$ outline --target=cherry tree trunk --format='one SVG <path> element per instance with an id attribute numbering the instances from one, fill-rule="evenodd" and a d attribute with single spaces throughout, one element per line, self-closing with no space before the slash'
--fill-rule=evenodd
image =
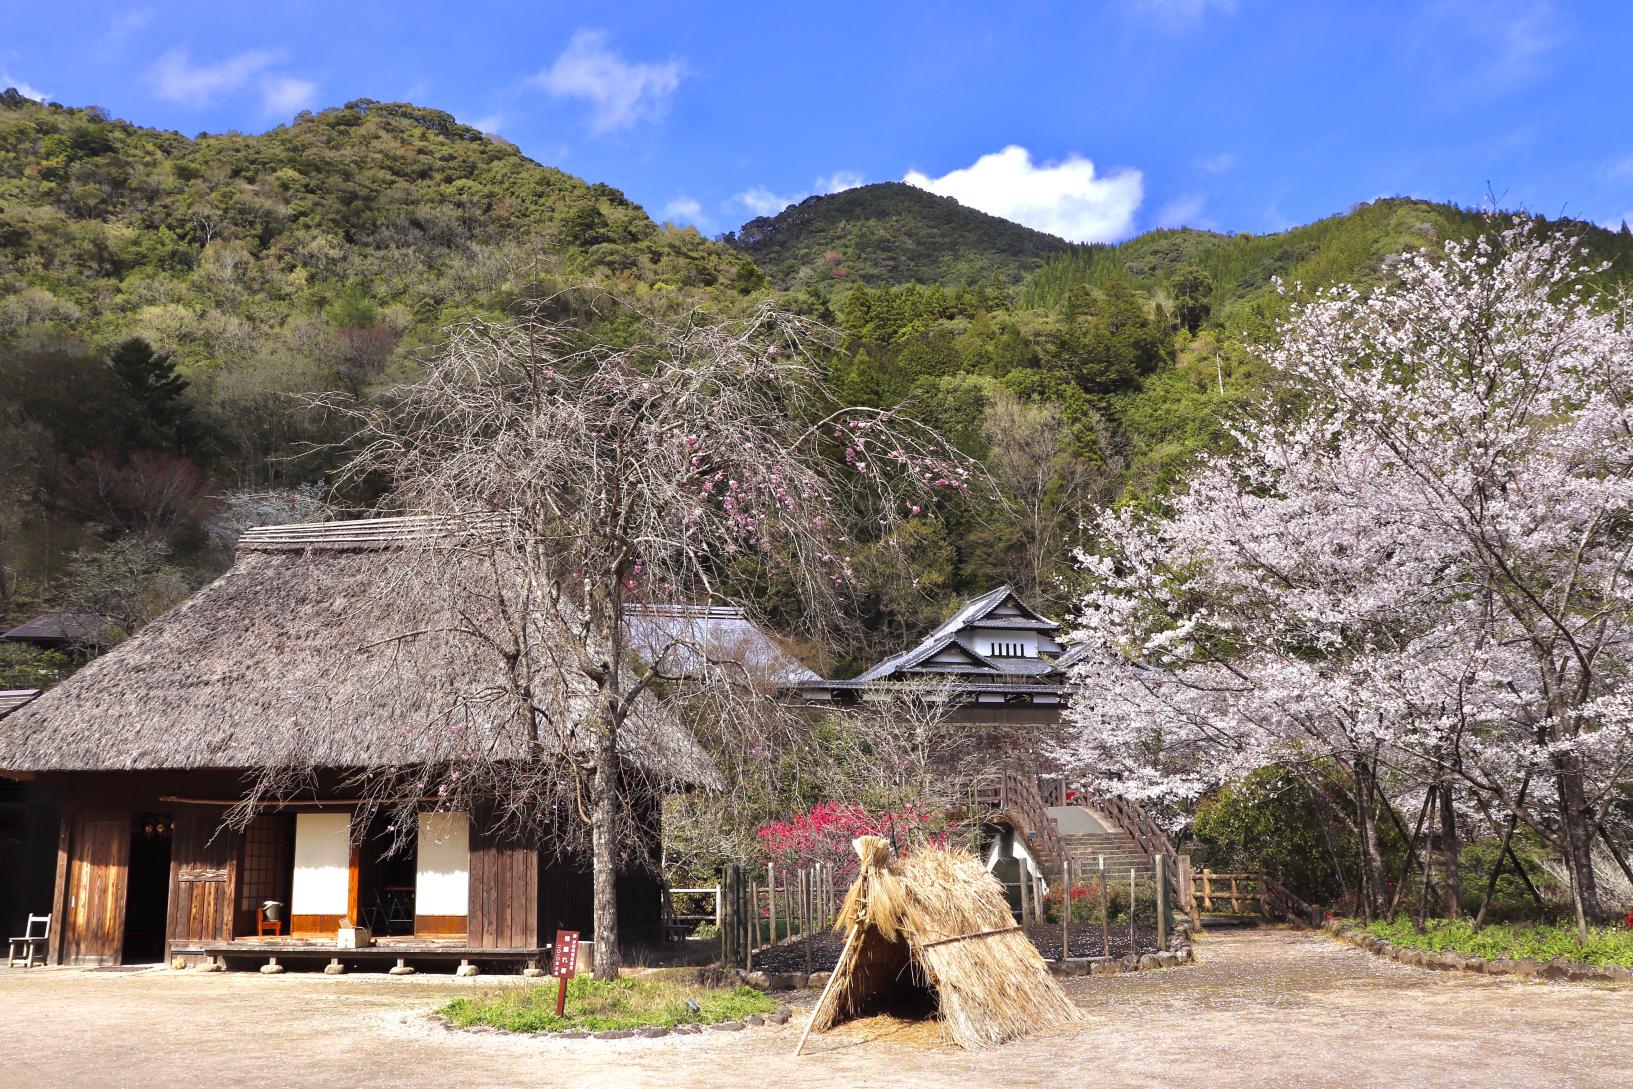
<path id="1" fill-rule="evenodd" d="M 1559 807 L 1567 865 L 1571 874 L 1573 903 L 1579 937 L 1585 941 L 1588 924 L 1600 921 L 1601 913 L 1592 863 L 1592 833 L 1582 774 L 1571 757 L 1560 757 L 1557 780 Z"/>
<path id="2" fill-rule="evenodd" d="M 1362 858 L 1362 907 L 1364 918 L 1369 921 L 1379 917 L 1379 907 L 1385 894 L 1386 880 L 1381 852 L 1378 841 L 1376 782 L 1369 764 L 1363 758 L 1356 758 L 1353 768 L 1357 806 L 1357 822 Z"/>
<path id="3" fill-rule="evenodd" d="M 1438 794 L 1440 821 L 1441 861 L 1440 886 L 1442 915 L 1446 918 L 1458 918 L 1461 913 L 1460 903 L 1459 840 L 1453 794 L 1449 780 L 1443 779 L 1439 786 Z"/>
<path id="4" fill-rule="evenodd" d="M 612 980 L 617 978 L 621 964 L 616 888 L 619 865 L 618 830 L 620 801 L 616 736 L 610 727 L 603 724 L 596 743 L 591 820 L 593 883 L 594 977 L 600 980 Z"/>

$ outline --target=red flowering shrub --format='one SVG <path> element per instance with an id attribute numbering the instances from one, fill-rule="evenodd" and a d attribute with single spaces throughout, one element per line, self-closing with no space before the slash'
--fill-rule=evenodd
<path id="1" fill-rule="evenodd" d="M 911 839 L 943 845 L 952 826 L 942 823 L 939 815 L 928 809 L 907 809 L 890 812 L 870 812 L 861 807 L 845 803 L 829 802 L 816 805 L 806 812 L 791 814 L 787 819 L 768 822 L 756 831 L 763 859 L 781 868 L 800 869 L 820 863 L 830 866 L 839 885 L 853 880 L 859 864 L 850 842 L 863 834 L 883 837 L 900 849 Z"/>

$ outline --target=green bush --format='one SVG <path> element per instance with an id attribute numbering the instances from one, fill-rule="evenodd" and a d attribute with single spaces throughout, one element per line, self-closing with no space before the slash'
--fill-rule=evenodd
<path id="1" fill-rule="evenodd" d="M 1098 923 L 1101 919 L 1101 898 L 1099 877 L 1073 885 L 1070 898 L 1070 921 L 1074 923 Z M 1109 924 L 1126 926 L 1129 920 L 1130 891 L 1126 882 L 1120 883 L 1113 878 L 1107 881 L 1106 908 Z M 1133 900 L 1136 919 L 1141 922 L 1153 922 L 1157 916 L 1154 888 L 1147 882 L 1137 886 Z M 1045 895 L 1044 916 L 1047 921 L 1059 922 L 1061 917 L 1061 894 L 1058 884 Z"/>
<path id="2" fill-rule="evenodd" d="M 1416 931 L 1410 920 L 1398 919 L 1395 923 L 1379 922 L 1359 926 L 1362 931 L 1400 946 L 1431 951 L 1454 951 L 1487 959 L 1561 959 L 1600 966 L 1615 965 L 1633 967 L 1633 930 L 1625 927 L 1603 927 L 1590 929 L 1587 943 L 1578 946 L 1574 926 L 1557 924 L 1519 925 L 1489 925 L 1476 932 L 1469 922 L 1461 920 L 1429 920 L 1422 934 Z"/>
<path id="3" fill-rule="evenodd" d="M 516 1032 L 574 1030 L 597 1031 L 653 1026 L 670 1027 L 685 1023 L 712 1024 L 775 1011 L 777 1003 L 752 988 L 720 989 L 668 981 L 627 978 L 606 982 L 583 976 L 569 980 L 565 1017 L 554 1014 L 558 988 L 554 979 L 468 998 L 456 998 L 437 1011 L 451 1025 L 462 1028 L 483 1025 Z M 694 1001 L 700 1009 L 694 1012 L 686 1002 Z"/>
<path id="4" fill-rule="evenodd" d="M 1198 807 L 1191 829 L 1203 846 L 1193 861 L 1198 865 L 1226 871 L 1265 871 L 1280 880 L 1291 892 L 1312 903 L 1330 903 L 1338 897 L 1342 885 L 1332 856 L 1335 848 L 1348 866 L 1355 853 L 1349 830 L 1325 826 L 1311 789 L 1292 773 L 1274 767 L 1262 769 L 1205 797 Z"/>

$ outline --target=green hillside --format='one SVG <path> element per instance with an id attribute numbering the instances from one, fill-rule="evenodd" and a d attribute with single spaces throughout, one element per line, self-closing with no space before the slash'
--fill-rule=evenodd
<path id="1" fill-rule="evenodd" d="M 99 349 L 130 335 L 141 335 L 192 372 L 311 356 L 312 345 L 348 328 L 378 326 L 409 347 L 462 313 L 501 310 L 521 296 L 569 280 L 596 280 L 640 294 L 706 291 L 722 283 L 752 292 L 762 281 L 748 262 L 692 231 L 660 227 L 615 188 L 586 182 L 526 158 L 514 146 L 458 123 L 446 112 L 362 99 L 253 136 L 234 133 L 191 138 L 111 120 L 101 110 L 39 105 L 11 91 L 0 101 L 0 345 L 49 344 L 69 339 Z"/>
<path id="2" fill-rule="evenodd" d="M 894 284 L 911 282 L 952 284 L 1017 283 L 1051 256 L 1073 248 L 1061 239 L 961 205 L 956 201 L 901 182 L 868 185 L 807 199 L 773 216 L 754 219 L 724 240 L 752 258 L 780 289 L 838 283 Z"/>
<path id="3" fill-rule="evenodd" d="M 298 395 L 336 389 L 361 397 L 406 374 L 452 322 L 475 315 L 502 315 L 520 300 L 552 296 L 567 284 L 598 286 L 662 314 L 704 305 L 723 312 L 763 297 L 767 282 L 750 260 L 690 229 L 661 227 L 618 191 L 531 161 L 513 147 L 428 108 L 359 100 L 259 134 L 183 135 L 115 121 L 99 109 L 40 105 L 10 90 L 0 94 L 0 621 L 54 606 L 147 617 L 224 564 L 237 525 L 312 515 L 333 455 L 310 453 L 342 437 L 337 421 L 304 406 Z M 17 648 L 0 646 L 0 688 L 40 679 L 6 664 Z"/>

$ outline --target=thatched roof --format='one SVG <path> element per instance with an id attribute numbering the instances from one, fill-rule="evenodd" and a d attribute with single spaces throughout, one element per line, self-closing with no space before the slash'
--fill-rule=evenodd
<path id="1" fill-rule="evenodd" d="M 1035 946 L 1015 921 L 1000 884 L 972 854 L 921 846 L 898 861 L 885 841 L 865 835 L 854 844 L 863 865 L 841 908 L 840 923 L 848 932 L 844 950 L 813 1012 L 809 1030 L 821 1032 L 847 1020 L 886 1009 L 914 990 L 934 996 L 944 1033 L 965 1048 L 991 1047 L 1032 1033 L 1075 1023 L 1083 1016 L 1061 990 Z"/>
<path id="2" fill-rule="evenodd" d="M 0 739 L 0 769 L 19 771 L 250 768 L 291 762 L 330 767 L 400 766 L 457 758 L 475 744 L 500 757 L 525 752 L 521 721 L 498 656 L 477 638 L 448 631 L 428 616 L 424 568 L 416 567 L 410 549 L 427 537 L 425 521 L 380 519 L 252 531 L 240 539 L 234 564 L 226 574 L 30 704 L 11 713 Z M 653 701 L 646 713 L 631 719 L 622 736 L 626 759 L 670 780 L 709 784 L 717 774 L 695 741 Z M 569 669 L 547 679 L 550 722 L 579 722 L 590 696 L 589 681 Z"/>

